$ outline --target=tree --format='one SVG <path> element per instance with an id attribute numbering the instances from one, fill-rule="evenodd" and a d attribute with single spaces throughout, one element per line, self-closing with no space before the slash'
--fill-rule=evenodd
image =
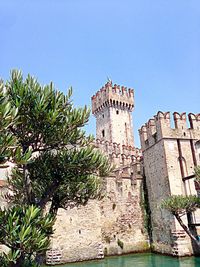
<path id="1" fill-rule="evenodd" d="M 198 183 L 196 184 L 200 186 L 200 166 L 196 166 L 198 167 L 195 167 L 195 178 L 196 176 L 195 181 L 196 183 Z"/>
<path id="2" fill-rule="evenodd" d="M 179 195 L 175 195 L 168 198 L 162 202 L 161 207 L 166 209 L 172 213 L 174 215 L 181 226 L 198 247 L 200 247 L 200 242 L 188 226 L 183 222 L 182 217 L 183 216 L 191 213 L 200 208 L 200 199 L 199 197 L 194 195 L 186 196 Z M 200 179 L 200 167 L 196 167 L 195 170 L 196 181 L 199 183 Z"/>
<path id="3" fill-rule="evenodd" d="M 18 206 L 14 206 L 5 210 L 0 210 L 0 241 L 3 242 L 10 249 L 8 253 L 4 253 L 4 256 L 0 258 L 1 266 L 6 267 L 15 267 L 36 266 L 36 263 L 34 266 L 34 261 L 36 254 L 42 253 L 48 249 L 50 241 L 49 237 L 52 233 L 52 228 L 54 221 L 49 214 L 43 215 L 41 209 L 37 208 L 33 206 L 26 206 L 22 207 Z"/>
<path id="4" fill-rule="evenodd" d="M 9 131 L 9 127 L 13 124 L 17 113 L 17 109 L 13 108 L 9 102 L 8 103 L 7 98 L 4 91 L 5 90 L 4 85 L 2 80 L 0 80 L 0 162 L 1 166 L 10 158 L 12 153 L 12 149 L 15 144 L 16 140 Z"/>
<path id="5" fill-rule="evenodd" d="M 52 232 L 52 227 L 54 222 L 53 217 L 48 215 L 42 216 L 41 210 L 33 206 L 12 206 L 8 209 L 0 209 L 0 243 L 5 245 L 9 248 L 9 252 L 0 256 L 0 266 L 4 267 L 23 266 L 36 266 L 33 261 L 36 252 L 39 253 L 46 250 L 49 245 L 49 237 Z M 5 92 L 5 88 L 2 81 L 0 81 L 0 168 L 7 168 L 6 162 L 10 160 L 12 157 L 16 157 L 17 139 L 10 133 L 8 129 L 13 126 L 16 120 L 18 111 L 17 108 L 12 107 L 7 98 Z"/>
<path id="6" fill-rule="evenodd" d="M 107 158 L 98 151 L 93 144 L 93 137 L 86 135 L 82 128 L 88 122 L 90 112 L 87 107 L 81 108 L 74 108 L 71 98 L 72 92 L 71 87 L 66 95 L 55 89 L 52 83 L 43 87 L 38 82 L 38 81 L 29 75 L 24 80 L 21 72 L 17 71 L 13 71 L 11 75 L 10 81 L 3 85 L 4 91 L 3 96 L 6 101 L 5 103 L 17 111 L 17 115 L 13 122 L 7 126 L 6 133 L 15 141 L 15 146 L 10 148 L 11 153 L 10 158 L 15 164 L 11 174 L 8 178 L 9 190 L 13 191 L 9 198 L 10 202 L 15 205 L 26 206 L 32 205 L 42 210 L 44 215 L 46 213 L 55 217 L 59 208 L 64 208 L 71 207 L 75 205 L 85 205 L 89 199 L 102 198 L 102 183 L 99 177 L 104 177 L 111 171 L 111 167 Z"/>

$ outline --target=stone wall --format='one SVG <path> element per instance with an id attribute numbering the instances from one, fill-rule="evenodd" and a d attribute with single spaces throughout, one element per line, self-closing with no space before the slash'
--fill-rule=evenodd
<path id="1" fill-rule="evenodd" d="M 115 255 L 133 252 L 144 251 L 149 248 L 149 244 L 146 230 L 144 229 L 143 214 L 140 204 L 141 198 L 141 178 L 134 181 L 127 177 L 127 172 L 120 178 L 116 176 L 106 178 L 106 194 L 103 200 L 99 201 L 91 201 L 84 207 L 76 207 L 67 211 L 63 210 L 59 210 L 58 217 L 55 227 L 56 231 L 52 240 L 52 245 L 51 249 L 47 254 L 47 263 L 51 264 L 52 263 L 56 264 L 64 262 L 71 262 L 102 258 L 106 255 Z M 58 257 L 54 255 L 60 255 Z"/>
<path id="2" fill-rule="evenodd" d="M 99 205 L 97 201 L 90 201 L 87 206 L 84 207 L 74 208 L 67 211 L 59 208 L 57 219 L 55 226 L 55 232 L 54 236 L 52 240 L 51 249 L 56 250 L 61 254 L 61 258 L 59 263 L 66 262 L 80 261 L 89 259 L 93 259 L 98 258 L 99 250 L 101 242 L 101 236 L 100 209 Z M 47 253 L 47 262 L 52 264 L 50 254 Z"/>
<path id="3" fill-rule="evenodd" d="M 152 235 L 153 241 L 153 247 L 155 251 L 168 253 L 170 254 L 172 250 L 171 247 L 172 242 L 171 235 L 171 227 L 175 227 L 174 217 L 169 213 L 162 210 L 160 206 L 162 200 L 170 195 L 170 189 L 165 159 L 164 142 L 160 142 L 155 146 L 151 147 L 150 149 L 146 150 L 143 156 L 144 158 L 144 164 L 146 180 L 147 188 L 148 188 L 149 204 L 151 212 Z"/>

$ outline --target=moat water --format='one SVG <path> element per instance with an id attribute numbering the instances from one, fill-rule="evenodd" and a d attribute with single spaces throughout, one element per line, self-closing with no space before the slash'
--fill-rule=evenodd
<path id="1" fill-rule="evenodd" d="M 146 254 L 134 254 L 125 256 L 111 257 L 106 258 L 98 261 L 94 261 L 79 263 L 77 263 L 62 265 L 62 267 L 200 267 L 200 257 L 190 257 L 182 258 L 180 259 L 168 256 L 164 256 L 155 254 L 151 254 L 150 253 Z"/>

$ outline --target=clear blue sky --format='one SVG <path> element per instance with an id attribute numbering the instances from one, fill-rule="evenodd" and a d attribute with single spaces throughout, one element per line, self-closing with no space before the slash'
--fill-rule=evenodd
<path id="1" fill-rule="evenodd" d="M 139 145 L 137 129 L 159 110 L 166 111 L 192 112 L 199 113 L 200 87 L 200 0 L 194 0 L 11 0 L 0 0 L 0 75 L 4 80 L 8 79 L 10 70 L 17 67 L 22 70 L 24 74 L 31 73 L 42 83 L 47 83 L 52 80 L 59 89 L 65 91 L 71 84 L 74 89 L 73 99 L 76 105 L 90 105 L 90 98 L 106 81 L 109 76 L 115 83 L 135 88 L 135 102 L 134 121 L 136 141 L 136 145 Z M 87 128 L 88 132 L 95 133 L 95 122 L 93 118 Z"/>

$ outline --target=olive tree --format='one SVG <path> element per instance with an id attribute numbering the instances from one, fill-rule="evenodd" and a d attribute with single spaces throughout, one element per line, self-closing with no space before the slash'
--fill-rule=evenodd
<path id="1" fill-rule="evenodd" d="M 15 166 L 8 178 L 8 188 L 12 193 L 7 195 L 7 199 L 13 206 L 39 209 L 41 217 L 50 216 L 53 223 L 59 208 L 65 208 L 72 207 L 76 205 L 85 205 L 89 199 L 102 198 L 102 177 L 106 176 L 112 169 L 107 158 L 96 149 L 93 142 L 94 140 L 92 136 L 88 136 L 82 128 L 87 124 L 90 115 L 90 111 L 87 107 L 79 108 L 75 108 L 71 99 L 72 93 L 71 87 L 66 94 L 56 89 L 52 83 L 43 86 L 33 77 L 29 75 L 24 79 L 21 71 L 12 71 L 10 80 L 5 83 L 1 83 L 3 97 L 5 100 L 5 107 L 8 107 L 14 118 L 11 123 L 7 123 L 3 128 L 5 132 L 5 136 L 9 136 L 11 144 L 5 152 L 0 155 L 5 160 L 9 160 L 13 162 Z M 20 255 L 27 255 L 23 245 L 20 249 Z M 22 266 L 18 264 L 22 259 L 18 257 L 14 266 Z M 51 231 L 45 233 L 50 237 Z M 0 242 L 6 245 L 2 238 Z M 27 245 L 31 247 L 31 241 Z M 38 225 L 39 228 L 44 226 Z M 24 213 L 24 217 L 26 213 L 24 209 Z M 33 219 L 33 227 L 35 223 Z"/>
<path id="2" fill-rule="evenodd" d="M 174 195 L 162 201 L 161 207 L 168 210 L 169 211 L 174 215 L 181 226 L 193 241 L 200 247 L 200 242 L 188 226 L 189 225 L 186 225 L 182 219 L 183 216 L 190 213 L 196 211 L 199 207 L 200 209 L 200 199 L 198 196 L 194 195 L 186 196 L 178 195 Z M 198 184 L 200 181 L 200 167 L 196 167 L 195 170 L 195 179 Z"/>

